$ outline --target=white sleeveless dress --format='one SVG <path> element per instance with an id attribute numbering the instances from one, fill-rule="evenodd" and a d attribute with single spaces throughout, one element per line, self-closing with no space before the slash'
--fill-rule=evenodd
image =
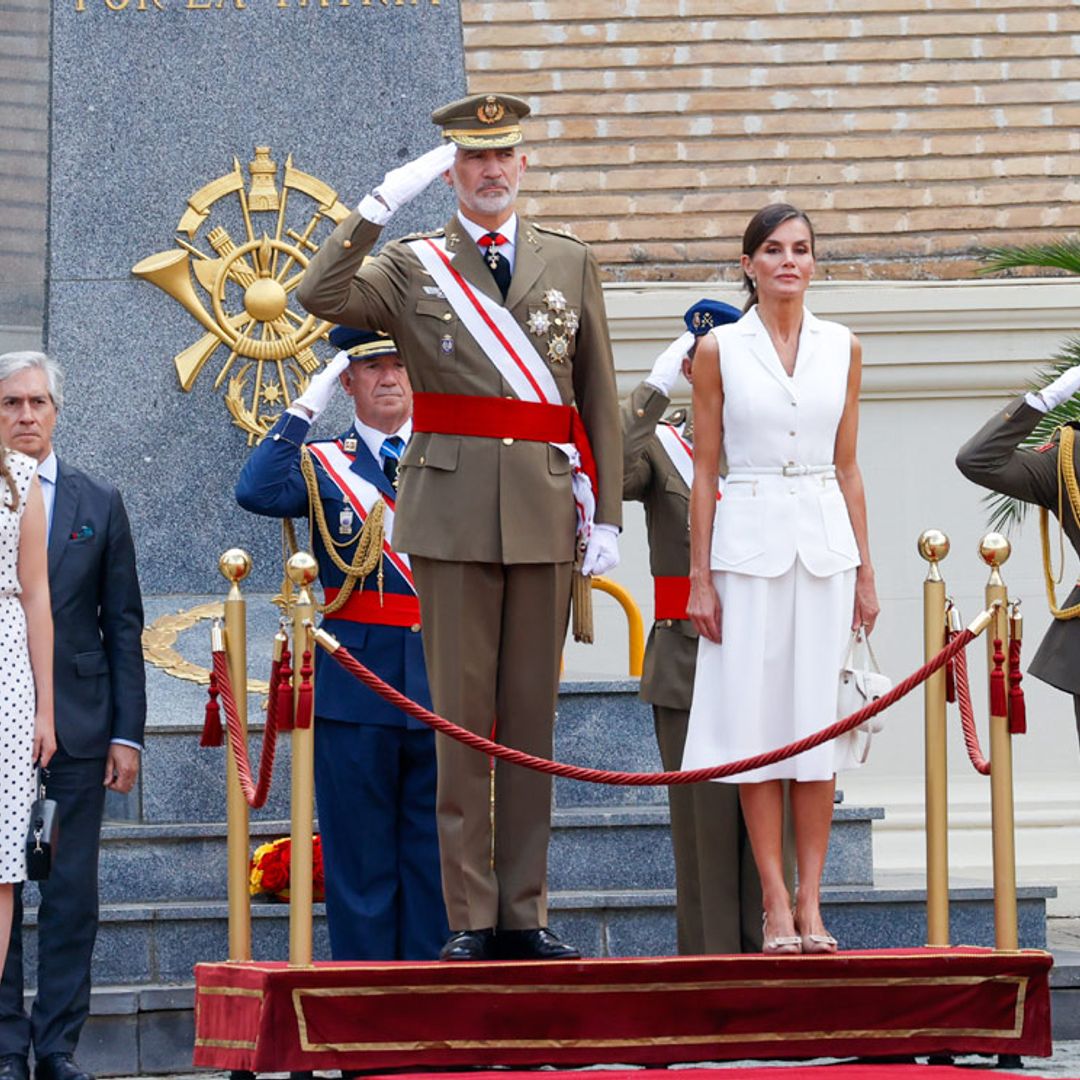
<path id="1" fill-rule="evenodd" d="M 700 638 L 695 682 L 682 768 L 695 769 L 745 758 L 791 743 L 835 722 L 839 673 L 850 633 L 859 551 L 833 465 L 836 433 L 844 407 L 851 352 L 851 331 L 805 311 L 793 376 L 788 376 L 754 307 L 736 323 L 712 330 L 718 341 L 724 394 L 723 425 L 728 472 L 714 522 L 711 565 L 722 608 L 722 644 Z M 726 782 L 741 783 L 790 778 L 804 781 L 829 780 L 838 769 L 856 766 L 855 736 L 847 735 L 782 762 L 726 778 Z"/>
<path id="2" fill-rule="evenodd" d="M 17 452 L 6 451 L 6 462 L 19 494 L 19 506 L 13 511 L 7 481 L 0 481 L 0 883 L 15 883 L 25 880 L 25 839 L 30 807 L 34 797 L 35 773 L 32 758 L 35 690 L 28 648 L 25 616 L 19 596 L 21 591 L 17 574 L 19 538 L 26 498 L 37 466 L 33 459 Z"/>

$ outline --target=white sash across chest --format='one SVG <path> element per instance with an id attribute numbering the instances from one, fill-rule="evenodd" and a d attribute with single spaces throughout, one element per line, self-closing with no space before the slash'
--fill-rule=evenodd
<path id="1" fill-rule="evenodd" d="M 656 430 L 657 437 L 662 447 L 687 487 L 692 488 L 694 467 L 692 446 L 684 437 L 685 423 L 677 426 L 665 423 L 659 423 Z M 718 482 L 717 500 L 722 497 L 722 478 Z"/>
<path id="2" fill-rule="evenodd" d="M 563 401 L 551 372 L 524 329 L 507 308 L 473 287 L 452 265 L 443 237 L 422 237 L 408 242 L 409 247 L 440 288 L 463 326 L 517 397 L 521 400 L 563 406 Z M 578 537 L 586 540 L 591 532 L 595 511 L 595 493 L 590 479 L 582 468 L 580 455 L 573 443 L 552 443 L 571 461 L 573 494 L 578 516 Z"/>
<path id="3" fill-rule="evenodd" d="M 378 488 L 351 470 L 355 456 L 345 452 L 339 441 L 330 442 L 308 443 L 307 448 L 323 468 L 325 475 L 339 491 L 343 500 L 352 507 L 360 519 L 361 523 L 365 522 L 376 502 L 381 499 L 385 504 L 383 527 L 384 536 L 383 543 L 384 556 L 400 574 L 408 588 L 415 594 L 416 591 L 408 555 L 392 550 L 392 539 L 395 501 L 384 496 Z"/>

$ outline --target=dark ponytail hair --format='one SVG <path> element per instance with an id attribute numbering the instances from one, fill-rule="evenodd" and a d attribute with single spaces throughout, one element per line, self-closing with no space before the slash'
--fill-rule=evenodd
<path id="1" fill-rule="evenodd" d="M 749 223 L 743 235 L 742 253 L 751 257 L 781 224 L 789 220 L 796 219 L 804 222 L 810 233 L 811 253 L 814 254 L 815 236 L 813 227 L 807 214 L 790 204 L 784 203 L 775 203 L 767 206 L 756 213 Z M 743 286 L 749 294 L 743 309 L 745 314 L 758 300 L 755 283 L 743 271 Z"/>

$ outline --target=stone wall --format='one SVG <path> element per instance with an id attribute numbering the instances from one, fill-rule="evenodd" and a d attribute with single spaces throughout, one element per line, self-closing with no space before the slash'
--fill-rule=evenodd
<path id="1" fill-rule="evenodd" d="M 1072 0 L 730 0 L 536 0 L 461 0 L 469 88 L 500 88 L 525 96 L 534 107 L 527 212 L 564 226 L 592 244 L 610 279 L 622 281 L 708 280 L 731 274 L 741 232 L 752 212 L 771 200 L 792 201 L 810 213 L 819 232 L 823 273 L 837 279 L 958 279 L 976 274 L 981 247 L 1057 238 L 1080 226 L 1080 190 L 1074 176 L 1080 114 L 1080 10 Z"/>

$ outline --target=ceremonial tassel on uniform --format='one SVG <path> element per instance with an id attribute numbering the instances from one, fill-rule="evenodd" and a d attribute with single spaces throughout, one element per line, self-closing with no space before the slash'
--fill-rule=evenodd
<path id="1" fill-rule="evenodd" d="M 592 593 L 592 577 L 584 576 L 576 565 L 572 575 L 572 624 L 574 641 L 591 644 L 594 640 Z"/>
<path id="2" fill-rule="evenodd" d="M 209 697 L 205 710 L 204 724 L 200 740 L 200 747 L 219 747 L 223 745 L 223 732 L 220 715 L 220 707 L 217 700 L 219 693 L 216 674 L 211 669 L 208 689 Z"/>
<path id="3" fill-rule="evenodd" d="M 277 695 L 276 726 L 277 731 L 292 731 L 294 726 L 293 717 L 293 673 L 291 667 L 291 655 L 288 647 L 285 643 L 282 647 L 277 687 L 273 690 Z"/>
<path id="4" fill-rule="evenodd" d="M 301 665 L 299 672 L 301 681 L 297 698 L 296 713 L 294 722 L 297 729 L 306 729 L 311 726 L 313 707 L 313 694 L 312 679 L 313 669 L 311 652 L 310 648 L 304 648 Z"/>
<path id="5" fill-rule="evenodd" d="M 1022 620 L 1018 608 L 1014 605 L 1010 623 L 1008 718 L 1010 734 L 1026 734 L 1026 708 L 1024 694 L 1021 684 L 1022 680 L 1021 659 Z"/>
<path id="6" fill-rule="evenodd" d="M 993 669 L 990 675 L 990 693 L 989 697 L 990 713 L 992 717 L 1006 717 L 1008 708 L 1003 667 L 1005 657 L 1001 639 L 995 639 L 993 645 Z"/>

